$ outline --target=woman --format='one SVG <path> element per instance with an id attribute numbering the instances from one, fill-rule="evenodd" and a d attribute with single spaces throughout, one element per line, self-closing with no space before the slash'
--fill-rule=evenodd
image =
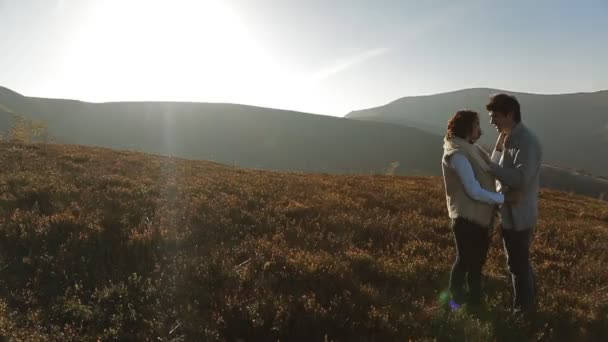
<path id="1" fill-rule="evenodd" d="M 481 304 L 481 272 L 486 259 L 489 246 L 491 228 L 494 222 L 496 207 L 505 201 L 504 195 L 496 192 L 495 180 L 489 172 L 489 165 L 492 161 L 486 152 L 475 143 L 481 135 L 478 113 L 468 110 L 462 110 L 455 113 L 449 121 L 446 136 L 444 140 L 444 150 L 442 165 L 448 211 L 456 243 L 457 255 L 451 272 L 449 288 L 452 298 L 451 306 L 458 306 L 466 302 L 473 307 Z M 465 290 L 465 279 L 468 286 L 468 296 Z"/>

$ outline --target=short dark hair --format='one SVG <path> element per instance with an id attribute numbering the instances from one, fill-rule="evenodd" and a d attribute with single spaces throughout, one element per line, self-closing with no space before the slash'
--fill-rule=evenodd
<path id="1" fill-rule="evenodd" d="M 512 112 L 514 121 L 518 123 L 521 121 L 520 105 L 518 101 L 515 96 L 503 93 L 499 93 L 492 96 L 491 95 L 490 102 L 485 106 L 488 111 L 503 113 L 501 114 L 506 115 Z"/>
<path id="2" fill-rule="evenodd" d="M 447 138 L 460 137 L 458 138 L 466 139 L 467 135 L 472 131 L 473 125 L 475 122 L 479 121 L 479 116 L 477 112 L 470 110 L 459 110 L 449 119 L 448 124 L 446 135 Z"/>

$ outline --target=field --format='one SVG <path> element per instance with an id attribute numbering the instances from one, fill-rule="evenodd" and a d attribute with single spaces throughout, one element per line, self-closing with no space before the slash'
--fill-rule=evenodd
<path id="1" fill-rule="evenodd" d="M 16 145 L 0 142 L 0 333 L 17 341 L 76 340 L 200 341 L 207 340 L 321 341 L 462 340 L 601 340 L 608 332 L 608 202 L 544 189 L 541 193 L 541 220 L 537 229 L 532 253 L 540 287 L 538 313 L 534 322 L 521 322 L 510 314 L 511 289 L 500 240 L 496 233 L 485 272 L 486 307 L 480 314 L 445 310 L 445 292 L 454 251 L 441 178 L 429 177 L 315 175 L 243 169 L 212 163 L 98 148 L 61 145 Z"/>

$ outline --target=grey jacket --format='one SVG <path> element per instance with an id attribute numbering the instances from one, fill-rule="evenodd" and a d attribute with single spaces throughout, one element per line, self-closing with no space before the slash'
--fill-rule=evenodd
<path id="1" fill-rule="evenodd" d="M 518 190 L 521 194 L 519 201 L 514 204 L 506 203 L 502 205 L 500 213 L 501 222 L 504 229 L 511 229 L 519 231 L 535 228 L 538 218 L 539 186 L 542 153 L 542 149 L 537 137 L 525 126 L 520 122 L 512 131 L 505 143 L 503 154 L 499 164 L 491 164 L 491 172 L 499 182 L 499 191 L 504 193 L 510 190 Z"/>

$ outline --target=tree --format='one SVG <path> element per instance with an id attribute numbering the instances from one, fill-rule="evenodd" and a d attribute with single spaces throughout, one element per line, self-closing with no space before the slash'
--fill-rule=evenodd
<path id="1" fill-rule="evenodd" d="M 31 126 L 30 130 L 32 135 L 36 140 L 40 140 L 45 143 L 47 143 L 49 138 L 48 133 L 48 123 L 44 120 L 32 120 L 30 126 Z"/>
<path id="2" fill-rule="evenodd" d="M 13 113 L 13 122 L 12 126 L 9 131 L 9 141 L 17 143 L 29 143 L 31 140 L 31 133 L 30 126 L 31 122 L 26 118 L 22 115 Z"/>
<path id="3" fill-rule="evenodd" d="M 399 168 L 400 164 L 398 161 L 395 161 L 390 163 L 385 172 L 386 175 L 395 175 L 397 169 Z"/>
<path id="4" fill-rule="evenodd" d="M 30 143 L 34 140 L 48 142 L 48 123 L 44 120 L 32 120 L 27 118 L 23 115 L 15 112 L 7 107 L 0 104 L 0 113 L 7 115 L 11 118 L 12 124 L 7 134 L 9 141 L 17 143 Z M 0 139 L 4 139 L 4 134 L 0 134 Z"/>

